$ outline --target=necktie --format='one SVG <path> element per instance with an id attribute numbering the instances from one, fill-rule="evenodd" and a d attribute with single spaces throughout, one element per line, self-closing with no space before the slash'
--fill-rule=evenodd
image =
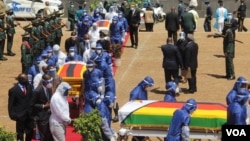
<path id="1" fill-rule="evenodd" d="M 27 91 L 25 86 L 24 85 L 23 90 L 24 95 L 26 95 Z"/>

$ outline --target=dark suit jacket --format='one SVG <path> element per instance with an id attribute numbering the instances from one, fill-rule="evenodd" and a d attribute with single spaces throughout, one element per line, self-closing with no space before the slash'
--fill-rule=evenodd
<path id="1" fill-rule="evenodd" d="M 169 31 L 175 31 L 179 30 L 179 21 L 178 14 L 174 12 L 170 12 L 166 15 L 165 24 L 165 29 Z"/>
<path id="2" fill-rule="evenodd" d="M 69 38 L 65 40 L 65 50 L 68 54 L 69 52 L 69 48 L 73 46 L 77 47 L 76 48 L 76 53 L 81 55 L 81 56 L 83 55 L 79 53 L 83 53 L 85 50 L 83 45 L 81 41 L 80 43 L 80 39 L 77 38 L 74 42 L 71 38 L 70 36 Z"/>
<path id="3" fill-rule="evenodd" d="M 129 26 L 133 26 L 131 25 L 135 24 L 139 25 L 140 23 L 141 18 L 140 17 L 140 12 L 137 8 L 134 13 L 134 15 L 131 9 L 129 12 L 128 17 L 128 22 Z"/>
<path id="4" fill-rule="evenodd" d="M 186 68 L 190 67 L 192 71 L 193 70 L 197 69 L 198 65 L 198 44 L 192 41 L 189 41 L 187 44 L 185 51 L 185 60 L 184 58 L 185 62 L 184 64 L 185 68 Z"/>
<path id="5" fill-rule="evenodd" d="M 163 62 L 162 67 L 166 69 L 174 70 L 178 70 L 180 66 L 182 69 L 183 65 L 183 64 L 181 56 L 177 47 L 172 44 L 166 44 L 168 45 L 163 45 L 161 48 L 163 55 Z"/>
<path id="6" fill-rule="evenodd" d="M 17 84 L 16 84 L 10 89 L 9 90 L 8 94 L 9 96 L 8 103 L 8 107 L 9 117 L 13 120 L 18 120 L 23 121 L 30 117 L 31 120 L 31 108 L 30 104 L 32 96 L 32 87 L 31 85 L 27 85 L 26 88 L 26 96 L 20 86 Z"/>
<path id="7" fill-rule="evenodd" d="M 36 121 L 42 121 L 49 120 L 50 114 L 50 109 L 48 108 L 44 108 L 43 110 L 43 104 L 46 104 L 50 99 L 52 95 L 52 93 L 49 93 L 49 98 L 47 98 L 45 91 L 42 85 L 41 85 L 37 87 L 34 92 L 32 97 L 31 104 L 32 108 L 33 106 L 33 110 L 32 112 L 33 116 L 38 120 Z"/>
<path id="8" fill-rule="evenodd" d="M 237 16 L 238 18 L 242 18 L 240 17 L 245 18 L 246 16 L 246 10 L 247 8 L 245 3 L 242 5 L 241 3 L 240 6 L 238 8 L 237 13 L 238 11 Z"/>
<path id="9" fill-rule="evenodd" d="M 193 14 L 188 12 L 185 12 L 181 17 L 181 24 L 182 28 L 185 33 L 193 32 L 196 28 L 196 25 Z"/>

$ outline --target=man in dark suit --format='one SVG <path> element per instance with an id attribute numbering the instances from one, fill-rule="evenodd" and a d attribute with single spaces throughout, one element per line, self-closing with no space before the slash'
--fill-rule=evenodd
<path id="1" fill-rule="evenodd" d="M 194 17 L 192 13 L 188 12 L 189 9 L 187 7 L 185 12 L 181 17 L 181 25 L 182 29 L 185 33 L 186 35 L 189 34 L 193 34 L 196 28 L 196 23 Z"/>
<path id="2" fill-rule="evenodd" d="M 140 11 L 137 9 L 136 8 L 135 4 L 131 4 L 131 9 L 128 15 L 128 19 L 129 29 L 130 34 L 131 46 L 135 48 L 136 49 L 137 49 L 138 43 L 138 28 L 140 24 Z"/>
<path id="3" fill-rule="evenodd" d="M 164 68 L 165 78 L 166 83 L 170 81 L 172 81 L 172 76 L 177 86 L 179 82 L 178 71 L 179 73 L 179 68 L 183 68 L 183 64 L 181 56 L 179 51 L 177 47 L 173 44 L 173 40 L 172 37 L 168 37 L 170 38 L 167 38 L 167 44 L 162 46 L 161 48 L 163 55 L 163 62 L 162 67 Z"/>
<path id="4" fill-rule="evenodd" d="M 32 113 L 37 122 L 37 124 L 39 131 L 41 139 L 41 141 L 53 141 L 52 135 L 50 131 L 49 124 L 49 120 L 51 112 L 50 111 L 50 101 L 52 94 L 52 86 L 53 88 L 52 82 L 53 80 L 50 75 L 46 74 L 45 73 L 42 77 L 42 85 L 39 85 L 35 90 L 32 98 L 31 105 L 33 108 L 33 113 Z"/>
<path id="5" fill-rule="evenodd" d="M 213 13 L 212 8 L 210 4 L 210 1 L 209 0 L 205 0 L 205 5 L 207 6 L 206 9 L 206 14 L 203 26 L 206 33 L 207 32 L 211 32 L 211 22 Z"/>
<path id="6" fill-rule="evenodd" d="M 240 3 L 240 4 L 237 10 L 237 15 L 239 23 L 239 26 L 238 31 L 241 32 L 242 32 L 242 30 L 246 32 L 249 30 L 244 26 L 244 20 L 246 16 L 246 12 L 247 6 L 246 8 L 245 0 L 241 0 Z"/>
<path id="7" fill-rule="evenodd" d="M 194 38 L 192 34 L 188 34 L 187 36 L 187 40 L 188 42 L 185 51 L 185 57 L 184 68 L 190 70 L 191 72 L 191 78 L 188 78 L 188 84 L 189 86 L 188 93 L 193 93 L 197 91 L 196 80 L 196 75 L 198 64 L 198 45 L 199 44 L 195 43 Z"/>
<path id="8" fill-rule="evenodd" d="M 33 122 L 34 124 L 31 114 L 31 108 L 30 104 L 32 96 L 32 86 L 29 84 L 27 75 L 23 73 L 22 73 L 17 76 L 18 83 L 14 85 L 10 90 L 9 88 L 8 96 L 9 94 L 8 104 L 8 108 L 9 116 L 12 120 L 16 121 L 16 126 L 17 140 L 24 141 L 24 133 L 26 134 L 25 137 L 25 141 L 30 141 L 32 140 L 33 132 Z"/>
<path id="9" fill-rule="evenodd" d="M 84 49 L 83 44 L 83 40 L 77 37 L 76 32 L 74 31 L 72 32 L 71 33 L 71 37 L 70 37 L 65 40 L 65 50 L 67 53 L 68 55 L 69 51 L 69 48 L 73 46 L 76 47 L 77 53 L 78 54 L 82 55 L 81 56 L 83 55 L 79 53 L 83 53 L 84 52 L 83 47 Z"/>
<path id="10" fill-rule="evenodd" d="M 175 46 L 177 42 L 177 32 L 179 29 L 179 21 L 178 14 L 174 11 L 176 11 L 175 7 L 172 7 L 171 10 L 171 12 L 167 13 L 165 23 L 165 28 L 168 32 L 168 38 L 171 37 L 173 37 L 174 43 Z"/>

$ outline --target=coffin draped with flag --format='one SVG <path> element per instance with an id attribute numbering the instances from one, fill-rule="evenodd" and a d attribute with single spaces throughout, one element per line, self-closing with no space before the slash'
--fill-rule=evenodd
<path id="1" fill-rule="evenodd" d="M 121 127 L 130 128 L 146 129 L 165 130 L 168 128 L 175 110 L 182 108 L 184 102 L 168 102 L 158 101 L 143 100 L 139 101 L 131 101 L 125 104 L 119 111 L 119 120 L 121 124 Z M 226 106 L 218 103 L 198 103 L 197 109 L 191 116 L 190 130 L 193 131 L 209 132 L 220 131 L 222 125 L 226 123 L 227 115 L 227 110 Z"/>
<path id="2" fill-rule="evenodd" d="M 73 62 L 69 62 L 65 63 L 62 67 L 60 67 L 57 73 L 58 75 L 62 77 L 63 81 L 68 82 L 72 87 L 72 88 L 69 92 L 69 96 L 79 96 L 79 95 L 81 92 L 82 88 L 83 74 L 86 69 L 86 64 L 82 62 L 76 61 L 71 61 Z"/>

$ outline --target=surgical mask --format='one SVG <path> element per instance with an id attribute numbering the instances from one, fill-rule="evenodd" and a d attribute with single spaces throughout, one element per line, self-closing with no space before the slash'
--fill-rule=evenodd
<path id="1" fill-rule="evenodd" d="M 70 52 L 70 56 L 74 57 L 73 56 L 76 54 L 74 52 Z"/>
<path id="2" fill-rule="evenodd" d="M 86 69 L 90 72 L 92 72 L 94 68 L 93 67 L 89 67 Z"/>
<path id="3" fill-rule="evenodd" d="M 99 14 L 96 14 L 96 16 L 99 16 Z"/>
<path id="4" fill-rule="evenodd" d="M 52 83 L 48 83 L 46 86 L 46 88 L 51 89 L 53 87 Z"/>
<path id="5" fill-rule="evenodd" d="M 134 9 L 136 8 L 131 8 L 132 11 L 136 10 Z"/>
<path id="6" fill-rule="evenodd" d="M 228 18 L 228 20 L 231 20 L 232 19 L 232 15 L 229 15 Z"/>
<path id="7" fill-rule="evenodd" d="M 115 24 L 118 22 L 116 21 L 111 22 Z"/>
<path id="8" fill-rule="evenodd" d="M 83 14 L 84 16 L 88 14 L 86 13 L 85 11 Z"/>
<path id="9" fill-rule="evenodd" d="M 101 54 L 102 50 L 96 50 L 97 55 L 98 54 Z"/>
<path id="10" fill-rule="evenodd" d="M 86 38 L 85 43 L 89 43 L 91 41 L 87 39 Z"/>
<path id="11" fill-rule="evenodd" d="M 48 57 L 51 57 L 52 55 L 51 51 L 49 54 L 48 52 Z"/>

